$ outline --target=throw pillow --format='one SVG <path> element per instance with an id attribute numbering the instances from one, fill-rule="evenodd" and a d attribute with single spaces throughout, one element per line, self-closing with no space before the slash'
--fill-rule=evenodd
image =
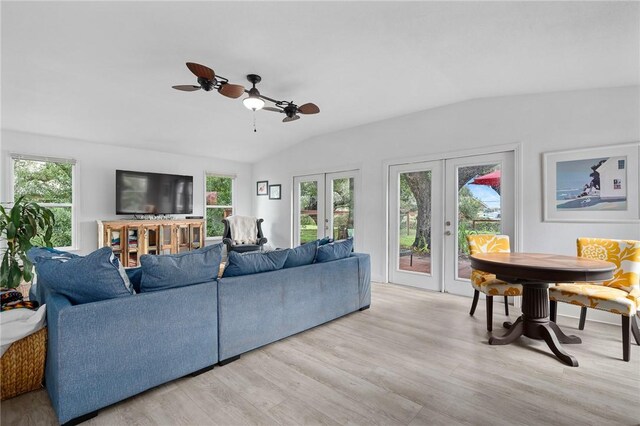
<path id="1" fill-rule="evenodd" d="M 341 259 L 346 258 L 350 256 L 353 248 L 353 240 L 354 239 L 350 238 L 345 240 L 336 241 L 332 243 L 326 244 L 319 247 L 318 248 L 315 261 L 317 263 L 322 263 Z"/>
<path id="2" fill-rule="evenodd" d="M 311 264 L 313 263 L 315 258 L 318 245 L 318 241 L 314 241 L 304 244 L 292 249 L 288 249 L 288 255 L 283 268 L 288 268 L 301 266 Z"/>
<path id="3" fill-rule="evenodd" d="M 27 251 L 27 257 L 32 263 L 36 264 L 40 257 L 48 258 L 61 259 L 67 259 L 81 257 L 77 255 L 69 252 L 67 252 L 48 247 L 33 247 Z"/>
<path id="4" fill-rule="evenodd" d="M 229 277 L 246 275 L 277 270 L 282 269 L 289 254 L 289 250 L 277 250 L 265 253 L 259 252 L 240 253 L 233 251 L 229 252 L 226 266 L 222 277 Z"/>
<path id="5" fill-rule="evenodd" d="M 132 285 L 135 291 L 135 292 L 139 293 L 140 292 L 142 273 L 142 269 L 141 267 L 138 267 L 134 268 L 129 268 L 125 270 L 128 278 Z"/>
<path id="6" fill-rule="evenodd" d="M 142 271 L 140 291 L 145 292 L 162 290 L 217 280 L 218 271 L 222 256 L 222 243 L 183 253 L 168 255 L 143 255 L 140 259 Z"/>
<path id="7" fill-rule="evenodd" d="M 328 244 L 334 242 L 333 238 L 329 237 L 325 237 L 323 238 L 316 241 L 318 241 L 318 245 L 320 246 Z"/>
<path id="8" fill-rule="evenodd" d="M 75 304 L 82 304 L 120 297 L 128 296 L 134 293 L 132 286 L 122 265 L 109 247 L 104 247 L 84 257 L 75 255 L 71 256 L 60 256 L 48 257 L 40 256 L 36 258 L 36 272 L 42 282 L 46 282 L 47 287 L 53 291 L 63 295 Z"/>

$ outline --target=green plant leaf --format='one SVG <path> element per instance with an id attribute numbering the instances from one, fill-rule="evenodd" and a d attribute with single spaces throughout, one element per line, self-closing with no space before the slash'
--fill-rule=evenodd
<path id="1" fill-rule="evenodd" d="M 15 238 L 17 229 L 16 228 L 16 224 L 15 226 L 14 222 L 10 222 L 7 226 L 6 231 L 6 236 L 7 240 L 12 240 Z"/>
<path id="2" fill-rule="evenodd" d="M 18 263 L 15 259 L 12 259 L 11 266 L 10 264 L 9 270 L 7 286 L 10 288 L 14 288 L 20 285 L 22 279 L 22 275 L 20 267 Z"/>

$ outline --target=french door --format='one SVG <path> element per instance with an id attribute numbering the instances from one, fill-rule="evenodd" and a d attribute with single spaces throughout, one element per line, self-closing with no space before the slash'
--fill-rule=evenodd
<path id="1" fill-rule="evenodd" d="M 466 237 L 470 234 L 502 234 L 509 235 L 513 247 L 515 231 L 515 184 L 514 158 L 513 151 L 451 159 L 445 161 L 445 206 L 444 229 L 444 291 L 451 293 L 472 296 L 473 290 L 470 284 L 471 271 L 468 246 Z"/>
<path id="2" fill-rule="evenodd" d="M 357 203 L 358 170 L 300 176 L 294 177 L 294 221 L 293 244 L 295 246 L 321 238 L 330 237 L 337 240 L 354 237 L 354 247 L 356 243 L 355 231 L 356 227 L 356 220 L 355 215 Z"/>
<path id="3" fill-rule="evenodd" d="M 442 229 L 443 181 L 443 168 L 442 161 L 427 162 L 390 166 L 390 196 L 389 200 L 390 214 L 390 250 L 389 281 L 437 291 L 442 289 L 441 263 L 442 249 Z"/>
<path id="4" fill-rule="evenodd" d="M 389 282 L 464 295 L 471 295 L 469 253 L 466 238 L 469 234 L 489 233 L 510 235 L 513 241 L 515 223 L 514 186 L 515 173 L 513 151 L 501 153 L 454 158 L 434 161 L 389 166 Z"/>

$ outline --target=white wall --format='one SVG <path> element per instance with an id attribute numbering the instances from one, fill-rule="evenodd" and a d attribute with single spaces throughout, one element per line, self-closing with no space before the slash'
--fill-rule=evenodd
<path id="1" fill-rule="evenodd" d="M 77 201 L 78 236 L 77 240 L 79 253 L 85 254 L 97 249 L 97 219 L 129 218 L 127 216 L 115 216 L 115 170 L 119 169 L 187 175 L 192 175 L 194 179 L 193 215 L 204 215 L 204 172 L 211 172 L 236 175 L 235 205 L 237 214 L 251 214 L 251 164 L 211 158 L 182 155 L 121 147 L 26 133 L 2 130 L 2 170 L 0 174 L 2 181 L 2 193 L 0 197 L 4 202 L 8 197 L 8 174 L 4 169 L 9 167 L 9 153 L 15 153 L 63 158 L 72 158 L 77 160 L 76 173 L 78 196 Z"/>
<path id="2" fill-rule="evenodd" d="M 275 246 L 289 246 L 292 238 L 292 176 L 297 175 L 347 169 L 357 166 L 361 169 L 362 197 L 356 219 L 360 219 L 358 233 L 358 251 L 370 253 L 372 260 L 372 279 L 385 281 L 385 228 L 386 192 L 384 186 L 384 162 L 393 159 L 405 160 L 422 156 L 506 144 L 521 143 L 523 159 L 521 174 L 524 186 L 522 247 L 524 251 L 575 254 L 575 239 L 579 236 L 640 239 L 640 226 L 636 224 L 587 223 L 556 223 L 542 222 L 542 199 L 541 152 L 608 145 L 640 140 L 640 99 L 638 86 L 616 88 L 479 99 L 420 112 L 313 138 L 254 164 L 252 181 L 261 180 L 282 184 L 282 201 L 253 196 L 254 214 L 265 219 L 265 233 Z M 322 114 L 316 117 L 306 117 L 293 124 L 304 125 L 305 120 L 322 120 Z"/>

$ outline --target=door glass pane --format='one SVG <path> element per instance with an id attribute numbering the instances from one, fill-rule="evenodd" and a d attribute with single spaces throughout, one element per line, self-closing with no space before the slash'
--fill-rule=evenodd
<path id="1" fill-rule="evenodd" d="M 354 190 L 355 179 L 352 177 L 333 179 L 332 184 L 333 191 L 332 214 L 332 221 L 333 225 L 332 238 L 336 240 L 341 240 L 354 236 Z"/>
<path id="2" fill-rule="evenodd" d="M 431 258 L 430 254 L 431 244 L 431 171 L 419 171 L 415 172 L 400 173 L 400 188 L 398 243 L 399 241 L 398 260 L 398 266 L 399 270 L 431 274 Z"/>
<path id="3" fill-rule="evenodd" d="M 302 244 L 318 239 L 318 181 L 309 181 L 307 182 L 300 182 L 299 194 L 299 220 L 300 228 L 299 242 Z"/>
<path id="4" fill-rule="evenodd" d="M 457 207 L 458 219 L 458 237 L 457 278 L 469 279 L 471 274 L 467 236 L 471 234 L 499 234 L 501 230 L 501 197 L 500 193 L 501 171 L 499 164 L 486 164 L 482 165 L 458 167 L 458 203 Z"/>

